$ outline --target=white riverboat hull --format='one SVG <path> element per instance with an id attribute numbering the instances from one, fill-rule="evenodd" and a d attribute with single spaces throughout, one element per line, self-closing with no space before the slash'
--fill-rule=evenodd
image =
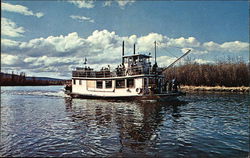
<path id="1" fill-rule="evenodd" d="M 119 95 L 114 96 L 100 95 L 86 94 L 72 93 L 68 94 L 73 98 L 77 98 L 92 99 L 101 99 L 118 100 L 125 100 L 129 101 L 140 100 L 155 100 L 162 101 L 171 100 L 175 100 L 178 96 L 182 96 L 186 94 L 187 93 L 181 92 L 174 92 L 172 93 L 159 94 L 149 95 L 139 95 L 121 96 L 117 96 Z"/>

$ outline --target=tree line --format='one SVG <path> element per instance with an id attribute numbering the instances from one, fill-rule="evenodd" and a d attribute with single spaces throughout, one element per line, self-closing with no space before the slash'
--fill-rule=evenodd
<path id="1" fill-rule="evenodd" d="M 200 64 L 193 62 L 185 62 L 185 63 L 181 65 L 176 67 L 172 67 L 164 71 L 164 73 L 168 81 L 174 78 L 176 78 L 182 85 L 195 86 L 221 86 L 230 87 L 249 86 L 250 75 L 249 72 L 250 65 L 241 61 L 237 62 L 225 61 L 221 61 L 214 64 Z"/>
<path id="2" fill-rule="evenodd" d="M 15 74 L 13 71 L 12 74 L 0 73 L 0 86 L 32 86 L 49 85 L 61 85 L 65 84 L 66 81 L 64 80 L 42 80 L 38 78 L 34 77 L 26 77 L 26 74 L 23 72 L 19 73 L 21 74 Z"/>

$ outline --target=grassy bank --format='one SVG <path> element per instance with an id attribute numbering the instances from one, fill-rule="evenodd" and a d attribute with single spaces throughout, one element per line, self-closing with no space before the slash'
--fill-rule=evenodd
<path id="1" fill-rule="evenodd" d="M 208 86 L 181 86 L 181 90 L 183 91 L 190 92 L 228 92 L 232 93 L 230 92 L 243 93 L 249 93 L 250 91 L 250 87 L 240 86 L 242 87 L 232 87 L 216 86 L 212 87 Z"/>

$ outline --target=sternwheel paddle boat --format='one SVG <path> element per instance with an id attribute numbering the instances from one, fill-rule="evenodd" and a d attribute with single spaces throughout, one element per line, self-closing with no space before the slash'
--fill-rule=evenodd
<path id="1" fill-rule="evenodd" d="M 113 71 L 111 71 L 110 67 L 105 67 L 98 71 L 86 66 L 86 57 L 85 60 L 85 67 L 77 67 L 76 70 L 72 71 L 72 83 L 65 86 L 65 92 L 69 95 L 74 98 L 99 99 L 115 99 L 122 100 L 120 99 L 131 100 L 160 100 L 173 99 L 177 97 L 185 94 L 185 92 L 182 92 L 177 89 L 169 90 L 166 78 L 163 73 L 166 68 L 161 68 L 157 66 L 156 57 L 156 41 L 155 44 L 155 62 L 152 67 L 150 60 L 153 56 L 142 54 L 136 54 L 135 49 L 135 43 L 134 46 L 134 51 L 133 55 L 124 56 L 124 40 L 122 46 L 122 63 Z M 171 66 L 181 58 L 186 55 L 191 51 L 189 50 L 169 66 L 167 68 Z"/>

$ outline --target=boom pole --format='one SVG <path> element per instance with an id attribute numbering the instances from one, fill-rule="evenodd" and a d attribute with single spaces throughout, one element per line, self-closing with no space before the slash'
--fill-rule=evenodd
<path id="1" fill-rule="evenodd" d="M 165 70 L 171 67 L 179 60 L 191 52 L 191 50 L 190 48 L 187 52 L 177 59 L 166 68 L 165 69 Z"/>

